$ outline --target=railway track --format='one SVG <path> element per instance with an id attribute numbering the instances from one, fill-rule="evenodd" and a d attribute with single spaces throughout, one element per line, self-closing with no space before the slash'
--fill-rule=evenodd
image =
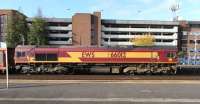
<path id="1" fill-rule="evenodd" d="M 141 75 L 132 76 L 122 75 L 10 75 L 9 78 L 12 79 L 30 80 L 200 80 L 200 75 L 163 75 L 165 76 L 161 75 L 153 75 L 155 76 Z M 5 75 L 0 75 L 0 79 L 5 79 Z"/>

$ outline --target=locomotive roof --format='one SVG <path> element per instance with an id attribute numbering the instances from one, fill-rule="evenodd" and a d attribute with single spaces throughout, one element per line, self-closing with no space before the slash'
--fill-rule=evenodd
<path id="1" fill-rule="evenodd" d="M 93 49 L 97 48 L 112 49 L 124 50 L 135 49 L 152 49 L 150 50 L 155 49 L 155 50 L 158 49 L 175 49 L 176 51 L 177 47 L 171 46 L 152 46 L 138 47 L 131 47 L 133 46 L 127 47 L 107 47 L 109 46 L 105 47 L 91 46 L 86 46 L 88 47 L 84 46 L 42 46 L 28 45 L 23 45 L 25 46 L 22 45 L 18 45 L 17 48 L 95 48 Z"/>

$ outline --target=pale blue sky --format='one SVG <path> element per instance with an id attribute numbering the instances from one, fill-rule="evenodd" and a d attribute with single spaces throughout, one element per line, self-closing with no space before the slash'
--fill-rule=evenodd
<path id="1" fill-rule="evenodd" d="M 20 7 L 23 12 L 26 15 L 30 17 L 35 16 L 37 11 L 37 8 L 41 8 L 44 16 L 47 17 L 54 17 L 67 18 L 67 17 L 71 18 L 72 15 L 77 12 L 88 12 L 90 13 L 97 10 L 103 10 L 102 15 L 103 18 L 110 19 L 118 19 L 139 20 L 171 20 L 172 16 L 173 16 L 170 10 L 170 5 L 174 4 L 175 0 L 0 0 L 0 9 L 14 9 L 18 10 Z M 180 2 L 180 10 L 178 11 L 178 15 L 179 15 L 181 19 L 188 20 L 200 20 L 200 0 L 176 0 Z"/>

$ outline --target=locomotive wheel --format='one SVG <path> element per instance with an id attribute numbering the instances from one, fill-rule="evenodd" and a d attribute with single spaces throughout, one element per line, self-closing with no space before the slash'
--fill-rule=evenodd
<path id="1" fill-rule="evenodd" d="M 169 70 L 168 73 L 170 75 L 176 75 L 176 70 Z"/>
<path id="2" fill-rule="evenodd" d="M 73 68 L 69 68 L 67 72 L 64 74 L 68 74 L 71 75 L 75 74 L 75 69 Z"/>
<path id="3" fill-rule="evenodd" d="M 20 73 L 25 74 L 29 74 L 29 71 L 27 70 L 22 69 L 20 72 Z"/>
<path id="4" fill-rule="evenodd" d="M 144 73 L 144 74 L 148 75 L 152 75 L 152 72 L 149 70 Z"/>
<path id="5" fill-rule="evenodd" d="M 162 74 L 166 75 L 167 73 L 168 75 L 168 71 L 166 70 L 162 70 L 161 73 Z"/>
<path id="6" fill-rule="evenodd" d="M 129 75 L 135 75 L 135 71 L 131 70 L 128 71 L 124 74 Z"/>

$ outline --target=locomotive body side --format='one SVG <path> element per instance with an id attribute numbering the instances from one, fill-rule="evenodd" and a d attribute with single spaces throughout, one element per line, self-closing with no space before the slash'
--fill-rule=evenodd
<path id="1" fill-rule="evenodd" d="M 41 67 L 41 65 L 45 65 L 47 66 L 49 65 L 54 67 L 57 66 L 68 67 L 68 69 L 72 67 L 79 66 L 76 64 L 82 64 L 86 66 L 86 65 L 92 67 L 92 66 L 96 66 L 99 64 L 111 67 L 118 67 L 119 70 L 123 69 L 126 67 L 130 67 L 135 70 L 136 69 L 142 70 L 142 68 L 147 67 L 145 66 L 152 67 L 152 65 L 157 65 L 159 67 L 165 66 L 165 67 L 175 66 L 177 62 L 176 55 L 176 50 L 170 49 L 147 49 L 143 48 L 139 49 L 115 49 L 109 48 L 87 47 L 76 47 L 54 48 L 26 48 L 25 50 L 21 49 L 23 47 L 16 49 L 16 53 L 20 50 L 25 51 L 26 57 L 15 57 L 15 61 L 17 65 L 22 64 L 32 65 L 36 66 Z M 151 69 L 153 69 L 157 68 L 153 66 L 153 68 Z M 166 69 L 170 70 L 171 68 Z"/>
<path id="2" fill-rule="evenodd" d="M 122 50 L 110 49 L 100 48 L 96 49 L 92 48 L 35 48 L 27 58 L 29 63 L 167 63 L 176 63 L 176 57 L 175 59 L 176 51 L 174 50 L 140 50 Z"/>

